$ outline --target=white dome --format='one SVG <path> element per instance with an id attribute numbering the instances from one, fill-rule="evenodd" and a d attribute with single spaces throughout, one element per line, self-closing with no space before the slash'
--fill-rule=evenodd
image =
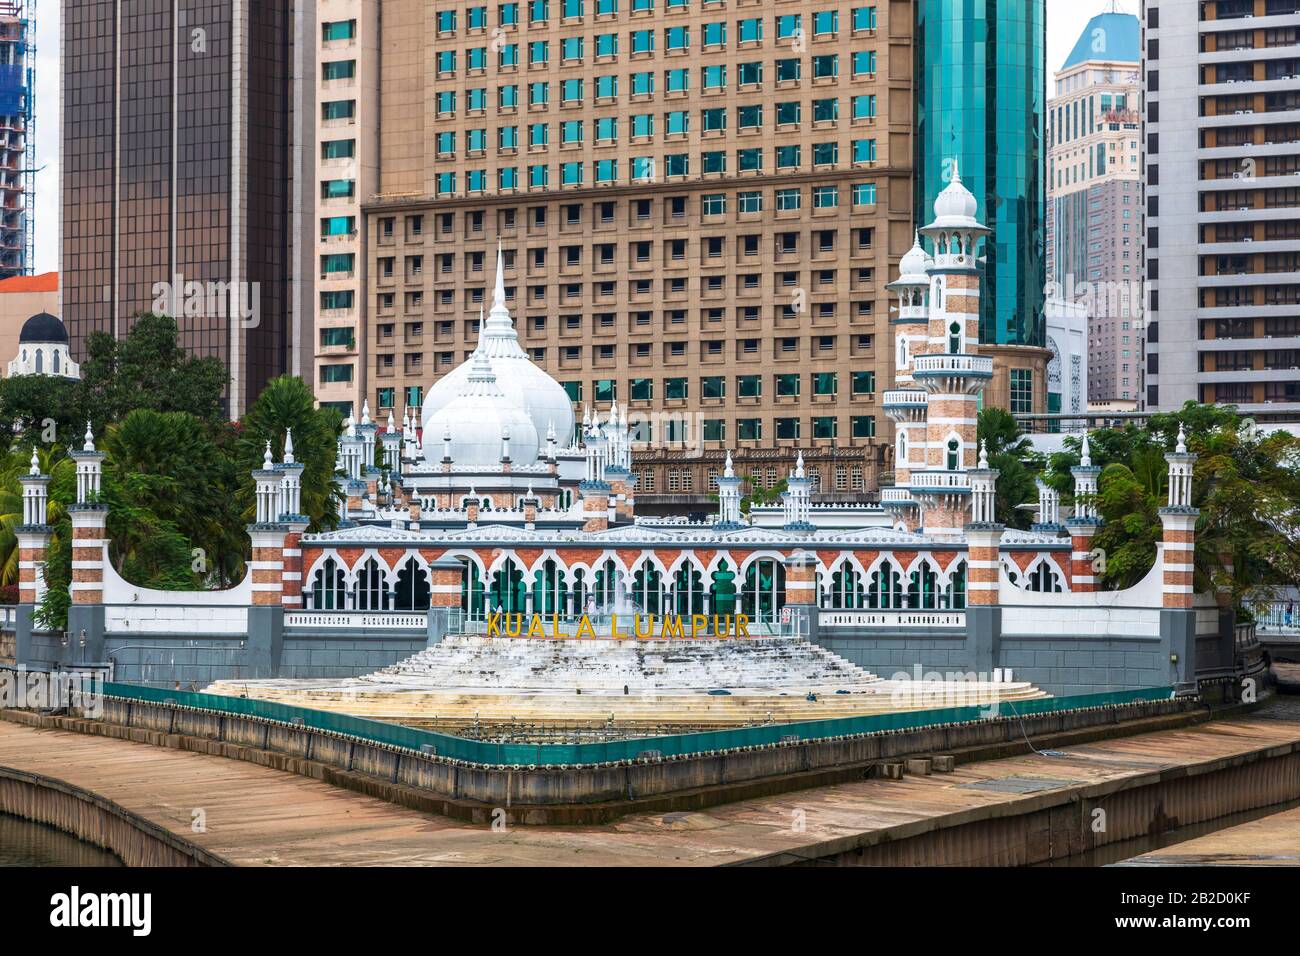
<path id="1" fill-rule="evenodd" d="M 900 279 L 917 278 L 928 283 L 928 273 L 933 264 L 933 258 L 924 250 L 919 241 L 919 235 L 914 234 L 914 246 L 900 259 L 899 268 Z"/>
<path id="2" fill-rule="evenodd" d="M 530 359 L 518 342 L 518 337 L 505 302 L 503 259 L 499 248 L 493 306 L 485 322 L 481 324 L 476 354 L 483 353 L 490 362 L 499 389 L 530 416 L 535 436 L 546 436 L 553 426 L 558 448 L 568 447 L 573 441 L 575 425 L 572 402 L 563 387 Z M 423 405 L 423 418 L 426 430 L 435 416 L 462 392 L 470 376 L 470 362 L 466 361 L 430 386 Z M 512 459 L 532 464 L 532 459 L 512 451 Z M 425 441 L 436 443 L 441 433 L 435 430 Z"/>
<path id="3" fill-rule="evenodd" d="M 455 466 L 483 467 L 499 465 L 502 455 L 504 439 L 508 434 L 511 461 L 531 465 L 538 457 L 539 437 L 531 417 L 499 386 L 492 362 L 484 351 L 476 350 L 470 360 L 460 367 L 468 370 L 459 394 L 432 413 L 425 404 L 423 453 L 427 461 L 441 460 L 449 437 L 451 458 Z"/>
<path id="4" fill-rule="evenodd" d="M 964 185 L 955 166 L 952 179 L 936 198 L 934 205 L 935 221 L 927 228 L 946 227 L 960 227 L 979 226 L 975 216 L 978 206 L 976 198 Z"/>

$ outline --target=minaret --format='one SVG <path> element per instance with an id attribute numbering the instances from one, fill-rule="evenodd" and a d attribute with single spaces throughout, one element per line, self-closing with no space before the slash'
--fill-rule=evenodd
<path id="1" fill-rule="evenodd" d="M 52 530 L 47 521 L 48 485 L 51 477 L 42 473 L 36 448 L 33 446 L 29 473 L 19 479 L 23 498 L 23 521 L 15 530 L 19 555 L 19 605 L 34 605 L 40 604 L 46 590 L 45 569 Z"/>
<path id="2" fill-rule="evenodd" d="M 740 508 L 741 500 L 740 488 L 742 481 L 734 472 L 731 450 L 727 451 L 723 475 L 718 478 L 718 489 L 719 511 L 715 528 L 721 530 L 729 530 L 743 527 Z"/>
<path id="3" fill-rule="evenodd" d="M 898 294 L 898 303 L 890 318 L 895 330 L 895 372 L 894 387 L 885 391 L 882 400 L 882 410 L 895 423 L 894 484 L 881 488 L 881 506 L 897 515 L 908 529 L 915 530 L 920 526 L 920 512 L 910 487 L 912 465 L 922 466 L 925 461 L 927 393 L 916 385 L 912 376 L 912 363 L 915 356 L 925 351 L 929 310 L 930 270 L 933 262 L 920 243 L 919 235 L 914 234 L 914 245 L 899 261 L 899 278 L 887 286 Z"/>
<path id="4" fill-rule="evenodd" d="M 1092 542 L 1103 522 L 1099 516 L 1096 503 L 1097 483 L 1101 468 L 1093 465 L 1090 450 L 1089 436 L 1085 433 L 1082 441 L 1080 464 L 1070 470 L 1075 480 L 1074 497 L 1075 504 L 1073 516 L 1066 523 L 1071 539 L 1071 590 L 1079 592 L 1092 592 L 1097 590 L 1097 572 L 1099 568 L 1094 562 Z"/>
<path id="5" fill-rule="evenodd" d="M 1037 479 L 1036 483 L 1039 499 L 1036 520 L 1031 529 L 1041 533 L 1057 534 L 1064 532 L 1065 528 L 1060 519 L 1060 498 L 1059 493 L 1048 480 Z"/>
<path id="6" fill-rule="evenodd" d="M 1168 503 L 1158 511 L 1163 528 L 1159 557 L 1162 567 L 1163 601 L 1160 624 L 1160 637 L 1167 641 L 1174 684 L 1190 684 L 1195 681 L 1197 637 L 1197 612 L 1194 607 L 1196 526 L 1200 511 L 1192 505 L 1194 466 L 1198 456 L 1189 452 L 1183 427 L 1180 423 L 1175 450 L 1165 456 L 1168 464 Z"/>
<path id="7" fill-rule="evenodd" d="M 278 522 L 284 525 L 286 530 L 282 550 L 283 570 L 282 603 L 285 608 L 298 609 L 302 608 L 302 564 L 301 537 L 310 524 L 310 517 L 304 514 L 301 499 L 301 486 L 305 465 L 295 460 L 292 429 L 286 429 L 283 461 L 276 469 L 283 475 Z"/>
<path id="8" fill-rule="evenodd" d="M 1005 527 L 996 521 L 996 482 L 1000 471 L 989 467 L 986 444 L 981 443 L 977 467 L 968 471 L 971 490 L 971 516 L 963 531 L 967 547 L 966 616 L 967 644 L 971 651 L 971 662 L 977 672 L 991 673 L 998 661 L 1001 629 L 1000 584 L 1000 543 Z"/>
<path id="9" fill-rule="evenodd" d="M 792 474 L 787 479 L 787 491 L 782 494 L 784 513 L 784 530 L 794 532 L 810 532 L 816 530 L 810 519 L 811 489 L 811 479 L 805 476 L 804 460 L 800 449 Z"/>
<path id="10" fill-rule="evenodd" d="M 402 452 L 401 448 L 403 435 L 397 430 L 394 416 L 391 409 L 386 428 L 379 438 L 383 451 L 385 467 L 389 473 L 389 481 L 399 480 L 401 476 L 401 470 Z"/>
<path id="11" fill-rule="evenodd" d="M 930 273 L 929 307 L 925 353 L 912 359 L 912 377 L 927 393 L 925 465 L 910 474 L 913 493 L 923 508 L 922 526 L 928 535 L 958 536 L 969 515 L 970 483 L 966 472 L 977 464 L 976 422 L 980 396 L 992 375 L 992 359 L 974 353 L 979 341 L 980 278 L 976 247 L 990 231 L 974 217 L 978 205 L 954 168 L 952 180 L 934 201 L 934 220 L 919 231 L 934 245 L 934 261 Z"/>
<path id="12" fill-rule="evenodd" d="M 76 462 L 77 480 L 77 499 L 70 512 L 73 535 L 73 581 L 71 585 L 72 604 L 102 604 L 103 592 L 103 569 L 107 505 L 100 502 L 101 476 L 104 453 L 96 450 L 91 425 L 88 421 L 82 449 L 70 452 L 70 456 Z"/>

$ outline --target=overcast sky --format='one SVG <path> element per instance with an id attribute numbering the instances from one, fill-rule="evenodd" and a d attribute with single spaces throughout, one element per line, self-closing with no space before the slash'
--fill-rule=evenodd
<path id="1" fill-rule="evenodd" d="M 58 150 L 60 125 L 59 104 L 59 5 L 66 0 L 41 3 L 37 26 L 37 164 L 41 170 L 37 176 L 35 272 L 43 272 L 58 268 L 58 191 L 59 187 Z M 1049 92 L 1052 72 L 1058 70 L 1090 17 L 1108 6 L 1108 0 L 1047 0 L 1047 69 Z M 1121 0 L 1121 9 L 1137 13 L 1137 0 Z"/>

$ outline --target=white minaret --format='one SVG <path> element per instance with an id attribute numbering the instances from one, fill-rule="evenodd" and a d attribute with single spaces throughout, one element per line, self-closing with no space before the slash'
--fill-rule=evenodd
<path id="1" fill-rule="evenodd" d="M 715 527 L 725 529 L 742 527 L 740 507 L 741 500 L 740 487 L 742 481 L 734 472 L 731 450 L 728 450 L 723 473 L 718 479 L 719 512 Z"/>
<path id="2" fill-rule="evenodd" d="M 1000 472 L 989 467 L 986 442 L 981 440 L 977 467 L 968 471 L 971 484 L 971 506 L 970 523 L 974 525 L 993 526 L 996 522 L 996 480 Z"/>
<path id="3" fill-rule="evenodd" d="M 1100 524 L 1096 501 L 1098 477 L 1102 468 L 1092 465 L 1089 437 L 1085 432 L 1081 447 L 1080 465 L 1072 468 L 1071 472 L 1075 479 L 1075 501 L 1074 520 L 1096 525 Z"/>
<path id="4" fill-rule="evenodd" d="M 792 474 L 787 479 L 787 491 L 783 493 L 784 527 L 786 531 L 808 531 L 815 530 L 810 520 L 811 490 L 811 479 L 805 476 L 804 460 L 800 449 Z"/>

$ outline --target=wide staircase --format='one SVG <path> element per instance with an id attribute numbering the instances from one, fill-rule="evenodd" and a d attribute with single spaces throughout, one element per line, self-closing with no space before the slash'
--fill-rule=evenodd
<path id="1" fill-rule="evenodd" d="M 347 680 L 258 680 L 217 682 L 206 690 L 211 693 L 251 697 L 475 736 L 550 739 L 570 731 L 582 735 L 676 732 L 1020 700 L 1045 695 L 1028 683 L 938 683 L 884 680 L 813 643 L 788 637 L 735 640 L 535 640 L 463 635 L 451 637 L 373 675 Z"/>

